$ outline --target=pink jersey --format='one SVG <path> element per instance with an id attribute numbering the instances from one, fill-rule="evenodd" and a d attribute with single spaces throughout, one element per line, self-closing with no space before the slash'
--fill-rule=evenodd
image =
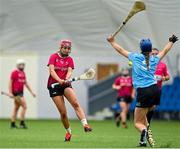
<path id="1" fill-rule="evenodd" d="M 133 88 L 132 83 L 132 78 L 130 76 L 124 77 L 125 76 L 121 76 L 117 78 L 116 77 L 115 83 L 114 81 L 115 85 L 119 86 L 120 84 L 121 88 L 122 89 L 118 90 L 118 97 L 131 96 Z"/>
<path id="2" fill-rule="evenodd" d="M 160 61 L 156 68 L 155 74 L 156 78 L 161 78 L 165 76 L 169 75 L 169 72 L 168 72 L 166 64 L 164 62 Z M 158 87 L 160 87 L 161 89 L 162 85 L 162 79 L 157 79 L 157 83 Z"/>
<path id="3" fill-rule="evenodd" d="M 74 69 L 74 64 L 73 60 L 70 56 L 66 57 L 65 58 L 61 57 L 59 53 L 55 53 L 51 55 L 48 63 L 48 67 L 50 65 L 54 65 L 55 69 L 55 71 L 59 77 L 61 79 L 65 79 L 67 74 L 68 70 L 69 67 L 73 69 Z M 50 84 L 57 83 L 57 81 L 55 79 L 54 80 L 50 74 L 48 81 L 48 85 L 47 85 L 48 87 L 52 85 Z"/>
<path id="4" fill-rule="evenodd" d="M 26 76 L 24 71 L 16 70 L 15 70 L 11 73 L 12 87 L 12 92 L 14 93 L 18 93 L 23 92 L 25 83 L 26 83 Z"/>

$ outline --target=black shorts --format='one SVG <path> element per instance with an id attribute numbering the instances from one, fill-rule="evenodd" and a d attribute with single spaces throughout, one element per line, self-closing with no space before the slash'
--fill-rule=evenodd
<path id="1" fill-rule="evenodd" d="M 156 84 L 154 85 L 152 85 L 148 87 L 142 88 L 138 88 L 137 91 L 137 96 L 136 107 L 146 108 L 148 107 L 152 107 L 154 105 L 159 105 L 160 103 L 161 90 L 159 88 Z"/>
<path id="2" fill-rule="evenodd" d="M 120 102 L 126 102 L 128 104 L 132 102 L 132 97 L 130 96 L 125 96 L 123 97 L 122 95 L 121 97 L 117 97 L 117 101 Z"/>
<path id="3" fill-rule="evenodd" d="M 58 84 L 59 85 L 55 85 L 54 88 L 51 86 L 48 87 L 49 93 L 51 98 L 52 97 L 59 96 L 63 96 L 64 95 L 64 91 L 65 89 L 70 87 L 71 88 L 73 87 L 71 85 L 67 86 L 62 86 Z"/>
<path id="4" fill-rule="evenodd" d="M 24 95 L 24 93 L 22 92 L 17 92 L 12 94 L 15 96 L 18 96 L 23 97 Z"/>

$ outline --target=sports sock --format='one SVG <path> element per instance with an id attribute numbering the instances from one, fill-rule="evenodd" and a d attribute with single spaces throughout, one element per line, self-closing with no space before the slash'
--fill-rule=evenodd
<path id="1" fill-rule="evenodd" d="M 15 122 L 11 122 L 11 126 L 15 126 Z"/>
<path id="2" fill-rule="evenodd" d="M 148 129 L 145 129 L 141 132 L 140 143 L 146 143 L 147 130 Z"/>
<path id="3" fill-rule="evenodd" d="M 23 119 L 22 121 L 21 119 L 20 124 L 20 125 L 24 125 L 25 124 Z"/>
<path id="4" fill-rule="evenodd" d="M 67 130 L 66 128 L 66 132 L 70 133 L 71 135 L 71 131 L 72 133 L 70 126 Z"/>
<path id="5" fill-rule="evenodd" d="M 154 113 L 153 109 L 152 111 L 149 111 L 146 116 L 147 118 L 147 120 L 150 126 L 150 123 Z"/>
<path id="6" fill-rule="evenodd" d="M 82 119 L 81 122 L 83 126 L 87 125 L 88 124 L 86 119 Z"/>

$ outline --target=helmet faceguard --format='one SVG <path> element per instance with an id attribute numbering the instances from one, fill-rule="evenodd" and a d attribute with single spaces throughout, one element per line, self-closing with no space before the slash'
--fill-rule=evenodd
<path id="1" fill-rule="evenodd" d="M 17 67 L 19 70 L 23 71 L 25 67 L 25 63 L 24 59 L 17 59 L 16 63 Z"/>

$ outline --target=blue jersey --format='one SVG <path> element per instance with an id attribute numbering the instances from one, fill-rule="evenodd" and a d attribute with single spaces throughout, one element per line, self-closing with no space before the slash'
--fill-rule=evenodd
<path id="1" fill-rule="evenodd" d="M 143 54 L 139 53 L 129 53 L 128 57 L 131 62 L 132 60 L 132 74 L 133 84 L 134 88 L 141 88 L 148 87 L 154 84 L 157 84 L 157 82 L 154 76 L 155 70 L 156 72 L 156 67 L 160 60 L 161 59 L 157 56 L 150 56 L 150 60 L 149 65 L 150 63 L 149 69 L 149 71 L 146 63 L 145 56 Z"/>

